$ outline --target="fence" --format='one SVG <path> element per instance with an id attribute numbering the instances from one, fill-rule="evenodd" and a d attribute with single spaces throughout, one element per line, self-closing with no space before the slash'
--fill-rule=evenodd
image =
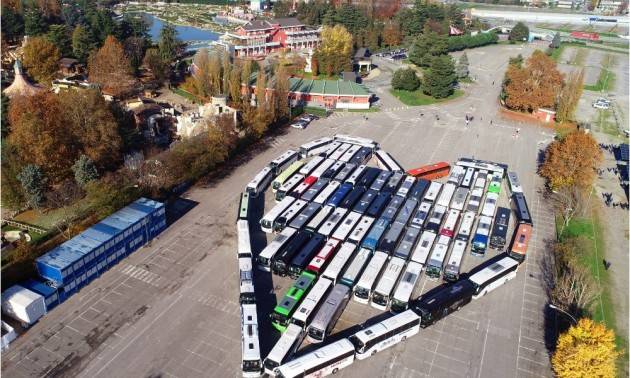
<path id="1" fill-rule="evenodd" d="M 24 223 L 12 220 L 6 220 L 2 219 L 1 222 L 3 225 L 5 224 L 18 228 L 23 229 L 40 234 L 44 234 L 48 232 L 47 230 L 34 226 Z"/>

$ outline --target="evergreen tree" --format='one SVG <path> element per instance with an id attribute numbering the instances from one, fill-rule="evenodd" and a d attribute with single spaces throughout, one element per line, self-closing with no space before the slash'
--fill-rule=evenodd
<path id="1" fill-rule="evenodd" d="M 433 58 L 430 68 L 425 74 L 424 79 L 423 92 L 435 98 L 445 98 L 449 96 L 453 93 L 457 77 L 452 59 L 449 55 L 444 55 Z"/>
<path id="2" fill-rule="evenodd" d="M 165 23 L 160 33 L 160 36 L 158 44 L 159 51 L 162 58 L 165 62 L 172 63 L 176 57 L 178 52 L 179 44 L 177 37 L 177 33 L 175 29 L 171 24 Z"/>
<path id="3" fill-rule="evenodd" d="M 395 71 L 391 81 L 391 84 L 394 89 L 400 89 L 408 91 L 413 91 L 417 89 L 420 85 L 420 81 L 417 76 L 415 72 L 411 67 L 406 69 L 399 69 Z"/>
<path id="4" fill-rule="evenodd" d="M 410 51 L 409 58 L 410 61 L 415 64 L 422 67 L 427 67 L 431 65 L 432 58 L 438 56 L 448 53 L 448 46 L 447 37 L 427 30 L 415 39 Z"/>
<path id="5" fill-rule="evenodd" d="M 45 195 L 45 190 L 47 181 L 40 167 L 36 165 L 31 164 L 24 167 L 17 177 L 21 184 L 24 192 L 28 199 L 29 205 L 36 207 L 43 203 Z"/>
<path id="6" fill-rule="evenodd" d="M 72 34 L 72 48 L 73 54 L 78 60 L 85 63 L 92 47 L 90 35 L 85 28 L 80 25 L 77 25 Z"/>
<path id="7" fill-rule="evenodd" d="M 469 75 L 469 63 L 468 58 L 466 53 L 463 53 L 460 58 L 458 62 L 456 70 L 457 70 L 457 77 L 460 79 L 467 78 Z"/>
<path id="8" fill-rule="evenodd" d="M 529 29 L 524 23 L 520 22 L 518 22 L 513 28 L 510 33 L 509 36 L 510 41 L 527 41 L 529 37 Z"/>
<path id="9" fill-rule="evenodd" d="M 98 173 L 95 165 L 93 161 L 86 155 L 82 154 L 80 156 L 72 167 L 74 173 L 74 177 L 77 184 L 82 187 L 85 187 L 89 182 L 98 178 Z"/>
<path id="10" fill-rule="evenodd" d="M 24 26 L 25 34 L 29 36 L 35 36 L 47 33 L 47 25 L 45 20 L 41 12 L 38 8 L 34 7 L 30 7 L 25 11 L 24 16 Z"/>
<path id="11" fill-rule="evenodd" d="M 50 41 L 57 47 L 62 57 L 68 57 L 72 55 L 72 42 L 66 25 L 62 24 L 57 25 L 51 25 L 48 32 L 47 36 Z"/>
<path id="12" fill-rule="evenodd" d="M 1 113 L 1 119 L 0 123 L 1 131 L 1 138 L 4 139 L 8 134 L 10 130 L 10 126 L 8 122 L 9 97 L 2 93 L 1 96 L 1 105 L 0 109 Z"/>
<path id="13" fill-rule="evenodd" d="M 24 21 L 21 15 L 8 6 L 3 6 L 1 13 L 1 29 L 3 38 L 9 41 L 15 41 L 19 39 L 23 36 L 24 32 Z"/>
<path id="14" fill-rule="evenodd" d="M 560 47 L 561 43 L 561 38 L 559 32 L 556 32 L 550 45 L 550 47 L 556 49 Z"/>

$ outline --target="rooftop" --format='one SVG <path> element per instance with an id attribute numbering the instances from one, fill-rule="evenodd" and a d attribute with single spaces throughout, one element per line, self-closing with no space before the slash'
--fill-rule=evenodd
<path id="1" fill-rule="evenodd" d="M 314 94 L 338 95 L 359 96 L 371 96 L 364 86 L 353 82 L 338 80 L 318 80 L 295 78 L 289 78 L 289 87 L 291 92 L 296 92 Z"/>

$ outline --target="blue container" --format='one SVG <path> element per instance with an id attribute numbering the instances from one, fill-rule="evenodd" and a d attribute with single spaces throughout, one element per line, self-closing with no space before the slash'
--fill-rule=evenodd
<path id="1" fill-rule="evenodd" d="M 53 282 L 56 286 L 60 287 L 73 280 L 76 274 L 80 274 L 83 269 L 83 255 L 63 244 L 62 244 L 46 254 L 36 259 L 36 267 L 40 276 L 45 279 Z"/>
<path id="2" fill-rule="evenodd" d="M 95 259 L 99 260 L 103 260 L 110 252 L 116 248 L 116 238 L 122 231 L 102 223 L 98 223 L 84 231 L 81 235 L 90 238 L 99 242 L 100 246 L 95 252 Z M 120 244 L 122 245 L 122 236 Z"/>
<path id="3" fill-rule="evenodd" d="M 45 283 L 31 279 L 27 280 L 27 281 L 20 283 L 20 285 L 34 292 L 43 296 L 45 300 L 46 310 L 49 311 L 61 302 L 60 301 L 57 289 L 47 285 Z"/>
<path id="4" fill-rule="evenodd" d="M 361 246 L 362 248 L 366 248 L 372 251 L 375 251 L 378 245 L 380 240 L 387 229 L 389 222 L 388 220 L 383 218 L 379 218 L 372 227 L 366 236 Z"/>

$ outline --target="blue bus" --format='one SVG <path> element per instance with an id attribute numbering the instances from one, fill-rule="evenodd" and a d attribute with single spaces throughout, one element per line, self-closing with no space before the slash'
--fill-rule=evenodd
<path id="1" fill-rule="evenodd" d="M 339 187 L 327 202 L 326 204 L 334 207 L 338 207 L 349 192 L 353 190 L 353 185 L 348 183 L 344 183 Z"/>
<path id="2" fill-rule="evenodd" d="M 375 251 L 378 245 L 381 238 L 387 229 L 389 225 L 389 221 L 387 219 L 379 218 L 374 224 L 363 241 L 361 247 L 366 248 L 372 251 Z"/>
<path id="3" fill-rule="evenodd" d="M 368 208 L 366 214 L 374 218 L 378 217 L 390 201 L 390 193 L 386 192 L 381 192 L 372 202 Z"/>

